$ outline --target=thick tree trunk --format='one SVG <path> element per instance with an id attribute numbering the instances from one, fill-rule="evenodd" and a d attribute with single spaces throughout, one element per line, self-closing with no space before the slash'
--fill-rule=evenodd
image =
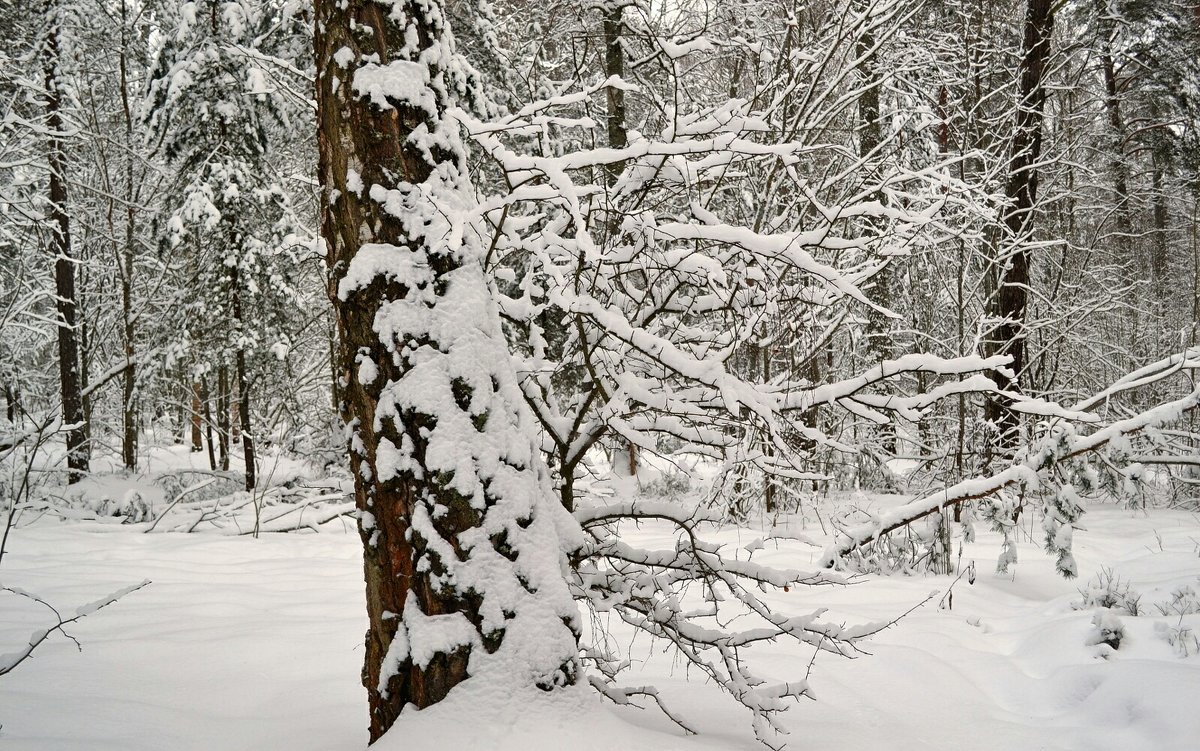
<path id="1" fill-rule="evenodd" d="M 1006 204 L 1001 218 L 1010 247 L 1005 258 L 996 258 L 996 281 L 988 310 L 993 327 L 984 340 L 985 355 L 1008 354 L 1013 358 L 1008 371 L 993 371 L 988 374 L 1003 389 L 1013 392 L 1019 391 L 1019 378 L 1026 361 L 1025 326 L 1030 280 L 1030 255 L 1028 244 L 1034 228 L 1034 212 L 1038 183 L 1038 162 L 1041 156 L 1043 111 L 1045 99 L 1044 78 L 1049 57 L 1053 24 L 1052 0 L 1028 0 L 1019 83 L 1019 100 L 1005 192 Z M 1019 439 L 1020 416 L 1011 409 L 1009 399 L 1004 396 L 986 399 L 985 416 L 999 431 L 998 446 L 1003 449 L 1011 448 Z"/>
<path id="2" fill-rule="evenodd" d="M 46 11 L 49 29 L 43 52 L 46 95 L 45 101 L 49 174 L 49 250 L 55 258 L 55 275 L 60 388 L 63 420 L 66 431 L 68 482 L 73 483 L 83 478 L 89 470 L 89 451 L 87 443 L 80 367 L 75 279 L 75 261 L 71 254 L 70 223 L 67 207 L 68 198 L 66 174 L 67 162 L 62 142 L 63 122 L 61 111 L 61 92 L 59 86 L 59 53 L 58 8 L 55 0 L 47 0 Z"/>
<path id="3" fill-rule="evenodd" d="M 368 618 L 363 682 L 369 696 L 371 742 L 385 734 L 409 703 L 421 709 L 439 701 L 468 678 L 504 680 L 517 689 L 571 684 L 576 677 L 575 610 L 558 570 L 537 569 L 557 542 L 550 513 L 564 514 L 534 469 L 539 461 L 529 416 L 518 413 L 521 396 L 476 249 L 455 241 L 447 220 L 461 210 L 467 187 L 457 126 L 445 118 L 451 92 L 470 88 L 470 77 L 459 73 L 443 9 L 437 0 L 400 0 L 386 5 L 368 0 L 317 0 L 316 35 L 319 171 L 323 192 L 322 234 L 327 246 L 331 299 L 337 314 L 342 416 L 350 430 L 350 457 L 363 544 Z M 408 646 L 435 618 L 441 635 L 417 656 Z M 536 637 L 517 612 L 538 611 Z"/>

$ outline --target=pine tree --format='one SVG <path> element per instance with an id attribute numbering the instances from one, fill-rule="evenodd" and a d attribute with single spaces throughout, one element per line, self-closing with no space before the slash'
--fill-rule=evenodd
<path id="1" fill-rule="evenodd" d="M 178 6 L 176 29 L 158 52 L 149 92 L 148 127 L 162 153 L 177 172 L 177 193 L 172 196 L 167 232 L 171 248 L 187 254 L 188 279 L 181 286 L 179 323 L 194 360 L 194 380 L 215 369 L 221 393 L 219 421 L 224 428 L 232 389 L 227 373 L 232 365 L 248 489 L 256 487 L 251 369 L 255 358 L 286 354 L 285 311 L 296 298 L 292 280 L 296 263 L 290 238 L 295 223 L 272 164 L 272 130 L 287 127 L 286 106 L 262 69 L 242 51 L 259 49 L 276 19 L 254 0 L 199 0 Z"/>

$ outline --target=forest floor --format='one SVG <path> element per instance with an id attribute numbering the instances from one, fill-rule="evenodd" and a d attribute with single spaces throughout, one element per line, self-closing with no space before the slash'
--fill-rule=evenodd
<path id="1" fill-rule="evenodd" d="M 795 588 L 766 595 L 777 609 L 796 614 L 827 606 L 826 619 L 849 624 L 891 619 L 937 592 L 929 602 L 865 644 L 869 653 L 849 660 L 778 641 L 748 651 L 758 671 L 778 680 L 809 678 L 817 701 L 796 705 L 783 719 L 793 732 L 777 739 L 792 749 L 921 749 L 927 751 L 1066 749 L 1184 751 L 1200 749 L 1200 613 L 1161 615 L 1159 607 L 1200 610 L 1196 595 L 1172 598 L 1186 587 L 1200 594 L 1200 517 L 1179 510 L 1128 510 L 1096 504 L 1074 540 L 1081 579 L 1064 581 L 1029 533 L 1018 543 L 1020 562 L 1007 574 L 993 573 L 1001 539 L 981 528 L 976 542 L 964 546 L 959 569 L 975 561 L 976 579 L 930 575 L 865 575 L 846 588 Z M 366 747 L 365 693 L 358 683 L 365 621 L 358 535 L 347 518 L 337 516 L 314 532 L 260 536 L 146 531 L 149 523 L 121 524 L 119 518 L 62 520 L 46 515 L 13 528 L 0 572 L 0 584 L 34 593 L 69 616 L 77 606 L 147 579 L 152 583 L 68 628 L 81 647 L 57 633 L 0 682 L 0 748 L 10 751 L 348 750 Z M 589 690 L 548 703 L 478 695 L 406 717 L 379 749 L 618 749 L 622 751 L 756 749 L 748 715 L 710 683 L 689 680 L 685 666 L 660 646 L 616 626 L 612 632 L 634 661 L 624 683 L 657 685 L 669 706 L 700 732 L 689 738 L 656 711 L 604 706 Z M 1096 642 L 1095 607 L 1078 608 L 1084 589 L 1106 570 L 1141 595 L 1138 616 L 1114 614 L 1125 634 L 1117 650 Z M 10 592 L 0 592 L 0 655 L 22 648 L 31 632 L 52 625 L 47 608 Z M 784 568 L 812 568 L 821 548 L 795 541 L 768 541 L 753 560 Z M 734 548 L 763 537 L 762 529 L 728 527 L 709 536 Z M 792 532 L 824 544 L 820 525 L 799 514 L 781 521 Z M 637 544 L 671 546 L 666 530 L 647 525 L 629 532 Z M 857 495 L 841 501 L 880 508 L 901 498 Z"/>

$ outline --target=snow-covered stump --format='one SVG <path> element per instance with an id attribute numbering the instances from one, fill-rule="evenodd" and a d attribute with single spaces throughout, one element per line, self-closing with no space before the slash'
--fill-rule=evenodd
<path id="1" fill-rule="evenodd" d="M 457 126 L 443 117 L 447 107 L 474 98 L 474 73 L 457 57 L 440 3 L 433 0 L 318 0 L 316 26 L 321 175 L 325 204 L 322 228 L 338 320 L 345 419 L 363 544 L 369 620 L 363 678 L 370 700 L 372 742 L 384 734 L 407 704 L 429 707 L 467 679 L 517 688 L 551 688 L 576 682 L 578 613 L 565 585 L 560 530 L 582 536 L 552 495 L 536 444 L 534 423 L 525 411 L 474 236 L 466 228 L 472 207 Z"/>

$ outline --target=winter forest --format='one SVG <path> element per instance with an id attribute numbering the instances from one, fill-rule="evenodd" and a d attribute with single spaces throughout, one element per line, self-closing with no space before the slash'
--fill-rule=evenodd
<path id="1" fill-rule="evenodd" d="M 0 747 L 13 750 L 430 749 L 697 751 L 793 748 L 1195 751 L 1200 730 L 1200 3 L 1184 0 L 0 0 Z"/>

